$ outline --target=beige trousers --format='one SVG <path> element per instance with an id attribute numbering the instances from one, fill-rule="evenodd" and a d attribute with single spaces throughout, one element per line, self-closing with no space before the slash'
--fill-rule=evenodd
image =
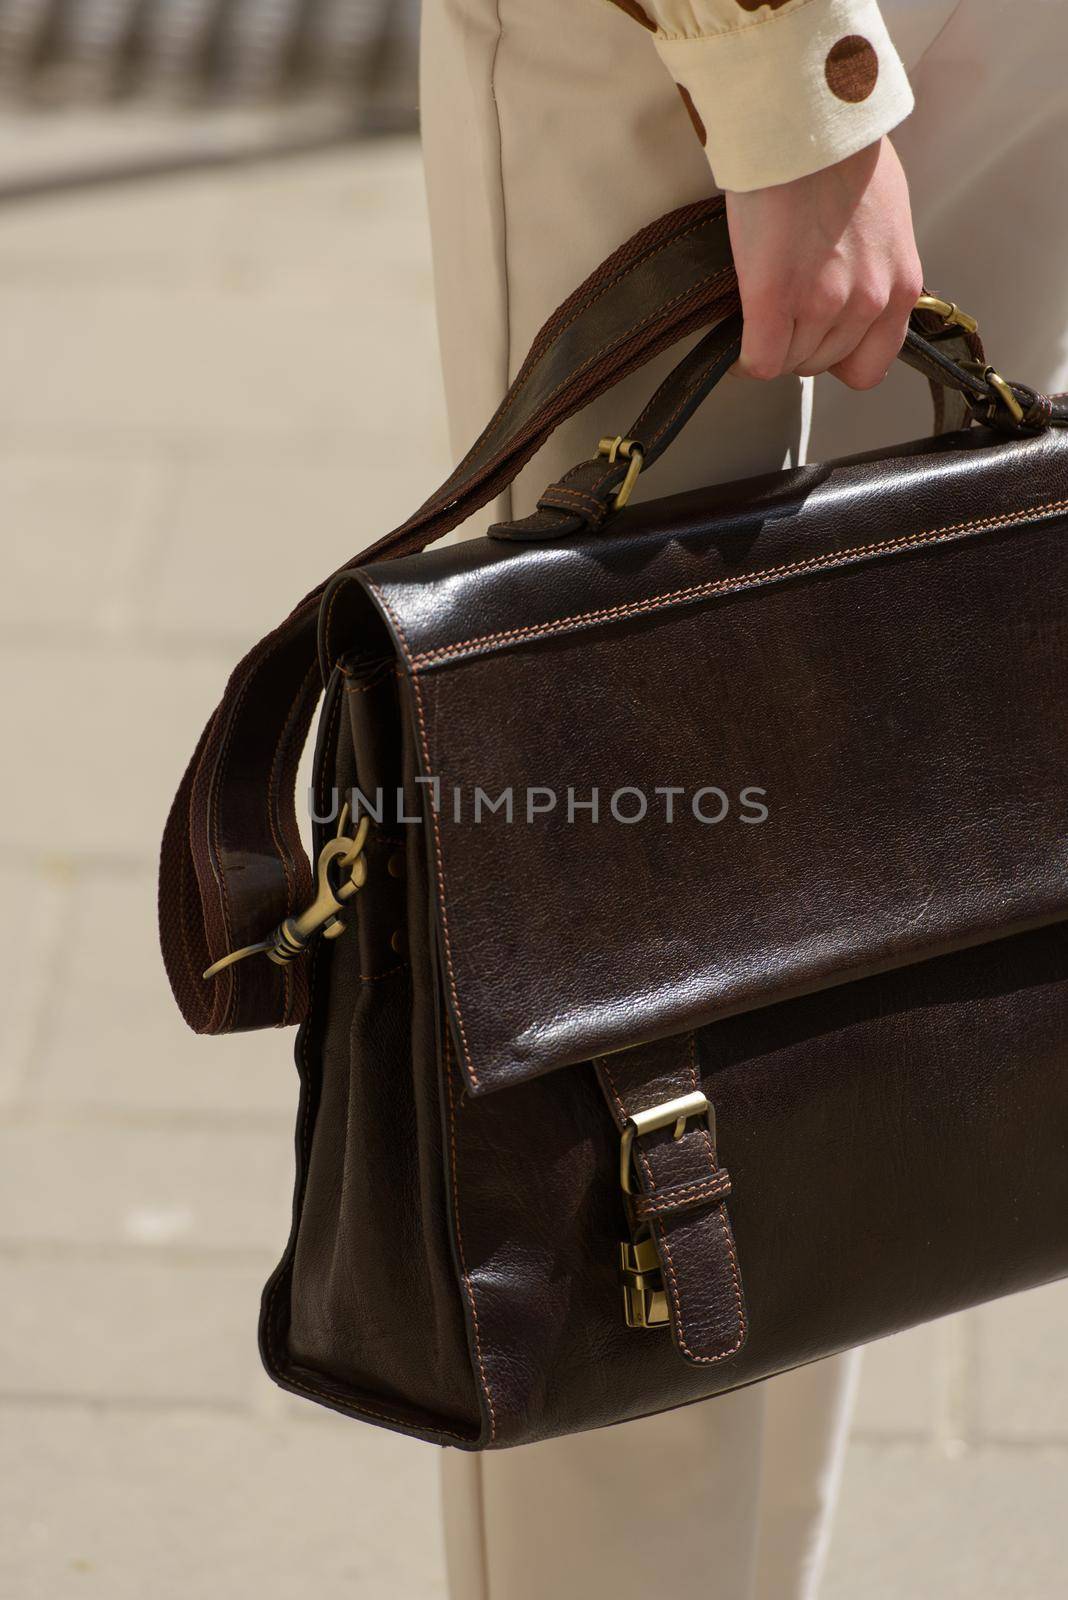
<path id="1" fill-rule="evenodd" d="M 424 0 L 423 118 L 442 349 L 453 446 L 464 451 L 490 416 L 546 314 L 617 244 L 660 212 L 710 192 L 709 170 L 673 86 L 641 28 L 598 0 Z M 806 1600 L 817 1594 L 857 1370 L 855 1358 L 845 1356 L 685 1410 L 601 1432 L 483 1457 L 446 1453 L 444 1489 L 450 1585 L 458 1600 Z M 1068 213 L 1068 0 L 884 0 L 883 12 L 912 76 L 918 109 L 894 137 L 909 174 L 927 284 L 980 316 L 990 358 L 1011 376 L 1051 389 L 1065 384 Z M 638 492 L 649 495 L 826 457 L 921 435 L 929 425 L 926 385 L 902 369 L 872 395 L 857 396 L 833 382 L 723 383 Z M 633 420 L 677 351 L 631 378 L 561 429 L 493 514 L 526 513 L 542 486 Z"/>

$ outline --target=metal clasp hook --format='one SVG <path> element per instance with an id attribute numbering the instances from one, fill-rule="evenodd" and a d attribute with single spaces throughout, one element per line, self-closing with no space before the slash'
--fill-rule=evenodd
<path id="1" fill-rule="evenodd" d="M 273 963 L 284 966 L 304 953 L 317 935 L 332 939 L 344 933 L 346 925 L 339 914 L 365 884 L 367 876 L 367 864 L 364 852 L 369 826 L 368 817 L 361 819 L 352 838 L 346 835 L 350 807 L 346 804 L 341 813 L 336 836 L 324 846 L 317 860 L 317 893 L 310 905 L 295 917 L 288 917 L 264 940 L 228 954 L 208 968 L 202 976 L 207 979 L 254 954 L 264 953 Z"/>

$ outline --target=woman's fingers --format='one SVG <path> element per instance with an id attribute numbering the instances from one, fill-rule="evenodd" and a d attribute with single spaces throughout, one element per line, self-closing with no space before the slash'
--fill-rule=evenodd
<path id="1" fill-rule="evenodd" d="M 850 352 L 829 363 L 826 369 L 848 386 L 858 390 L 871 389 L 881 382 L 896 358 L 905 340 L 909 317 L 919 291 L 913 294 L 910 287 L 897 296 Z"/>
<path id="2" fill-rule="evenodd" d="M 890 292 L 856 285 L 849 298 L 832 309 L 829 296 L 796 306 L 793 317 L 783 312 L 757 319 L 747 316 L 739 369 L 753 377 L 772 378 L 788 373 L 811 377 L 829 371 L 850 386 L 861 390 L 873 387 L 882 380 L 904 342 L 908 321 L 917 293 L 911 274 Z"/>
<path id="3" fill-rule="evenodd" d="M 797 359 L 792 361 L 790 370 L 800 376 L 813 376 L 829 371 L 852 355 L 866 338 L 875 320 L 867 309 L 855 310 L 847 306 L 838 321 L 818 331 L 818 336 L 808 341 L 806 348 L 798 350 Z"/>
<path id="4" fill-rule="evenodd" d="M 743 296 L 743 331 L 741 351 L 735 368 L 741 375 L 764 380 L 778 377 L 788 369 L 785 364 L 794 331 L 794 321 L 773 295 Z"/>
<path id="5" fill-rule="evenodd" d="M 787 184 L 727 195 L 727 211 L 744 317 L 744 332 L 738 370 L 754 378 L 771 379 L 790 372 L 808 375 L 830 370 L 854 387 L 867 388 L 882 380 L 905 336 L 908 314 L 922 288 L 904 173 L 889 141 L 884 139 L 840 163 Z"/>

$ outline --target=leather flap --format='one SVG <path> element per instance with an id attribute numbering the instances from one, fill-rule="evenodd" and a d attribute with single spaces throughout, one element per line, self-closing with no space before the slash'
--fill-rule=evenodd
<path id="1" fill-rule="evenodd" d="M 1061 919 L 1068 913 L 1068 436 L 998 442 L 978 432 L 907 449 L 893 463 L 862 457 L 631 507 L 595 538 L 526 546 L 482 540 L 368 568 L 360 579 L 387 624 L 405 671 L 423 773 L 440 781 L 440 804 L 428 827 L 444 987 L 466 1079 L 476 1093 L 783 999 Z"/>

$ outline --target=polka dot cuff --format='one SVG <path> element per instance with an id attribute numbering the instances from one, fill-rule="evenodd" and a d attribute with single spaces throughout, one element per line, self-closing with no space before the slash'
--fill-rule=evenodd
<path id="1" fill-rule="evenodd" d="M 719 187 L 742 192 L 790 181 L 835 163 L 874 142 L 908 116 L 914 103 L 905 71 L 889 37 L 876 0 L 640 0 L 610 0 L 655 34 L 653 42 L 678 88 L 682 109 L 704 145 Z"/>

